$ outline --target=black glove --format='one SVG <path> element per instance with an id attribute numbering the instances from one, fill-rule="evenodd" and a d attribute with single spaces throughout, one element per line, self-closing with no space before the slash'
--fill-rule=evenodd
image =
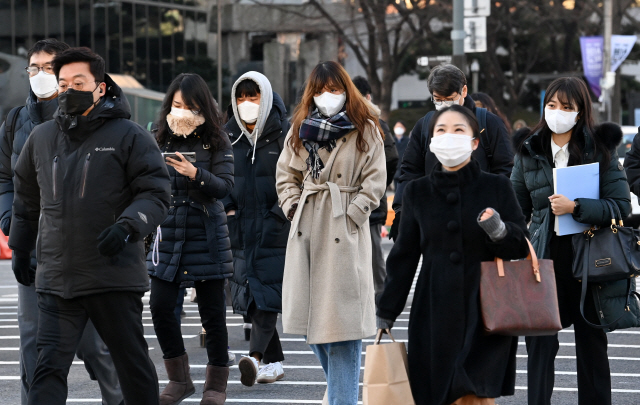
<path id="1" fill-rule="evenodd" d="M 14 250 L 12 256 L 12 268 L 17 281 L 21 284 L 28 287 L 31 283 L 30 271 L 31 265 L 31 257 L 29 252 L 22 251 L 18 250 Z"/>
<path id="2" fill-rule="evenodd" d="M 394 241 L 395 242 L 398 236 L 400 219 L 401 211 L 395 212 L 395 216 L 391 227 L 389 233 L 388 237 L 389 239 Z"/>
<path id="3" fill-rule="evenodd" d="M 98 237 L 98 249 L 101 255 L 109 257 L 117 256 L 125 247 L 127 242 L 126 241 L 128 234 L 127 230 L 121 225 L 117 223 L 105 229 Z"/>

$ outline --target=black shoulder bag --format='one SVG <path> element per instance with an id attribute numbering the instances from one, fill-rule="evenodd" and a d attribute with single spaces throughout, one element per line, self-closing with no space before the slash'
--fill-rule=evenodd
<path id="1" fill-rule="evenodd" d="M 626 295 L 625 311 L 629 312 L 629 303 L 631 296 L 631 285 L 634 278 L 640 275 L 640 231 L 624 226 L 621 216 L 615 201 L 608 199 L 603 199 L 609 208 L 612 220 L 609 227 L 598 228 L 594 227 L 583 233 L 574 235 L 572 239 L 574 256 L 573 267 L 573 276 L 582 282 L 580 310 L 584 319 L 584 305 L 587 292 L 587 283 L 598 283 L 616 281 L 626 281 L 627 286 Z M 607 329 L 613 327 L 625 314 L 609 323 L 602 325 L 595 325 L 585 320 L 590 326 L 601 329 Z"/>

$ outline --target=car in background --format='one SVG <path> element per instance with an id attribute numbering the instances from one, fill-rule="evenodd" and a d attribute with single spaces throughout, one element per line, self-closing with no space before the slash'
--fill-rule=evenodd
<path id="1" fill-rule="evenodd" d="M 623 164 L 627 153 L 631 148 L 635 136 L 638 132 L 639 128 L 634 126 L 622 126 L 623 138 L 617 150 L 619 158 L 621 164 Z M 638 196 L 632 193 L 631 194 L 631 199 L 632 211 L 628 218 L 624 221 L 626 226 L 631 226 L 637 229 L 640 225 L 640 205 L 638 201 Z"/>

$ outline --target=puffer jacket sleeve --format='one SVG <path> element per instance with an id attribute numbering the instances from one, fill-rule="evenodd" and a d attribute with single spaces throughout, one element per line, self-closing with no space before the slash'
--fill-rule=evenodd
<path id="1" fill-rule="evenodd" d="M 530 221 L 532 213 L 533 207 L 531 195 L 526 185 L 524 177 L 523 162 L 522 155 L 518 154 L 515 159 L 515 163 L 510 177 L 512 185 L 516 195 L 517 200 L 527 223 Z"/>
<path id="2" fill-rule="evenodd" d="M 640 133 L 634 137 L 631 149 L 627 153 L 624 160 L 624 167 L 626 171 L 627 180 L 632 192 L 637 196 L 640 196 Z"/>
<path id="3" fill-rule="evenodd" d="M 386 189 L 386 180 L 387 176 L 385 162 L 384 144 L 381 136 L 373 125 L 370 125 L 367 130 L 368 134 L 365 138 L 369 144 L 369 148 L 364 159 L 364 165 L 360 173 L 360 191 L 358 191 L 347 208 L 347 214 L 354 222 L 358 227 L 362 226 L 369 217 L 372 211 L 378 207 Z"/>
<path id="4" fill-rule="evenodd" d="M 13 175 L 11 166 L 12 146 L 7 138 L 5 130 L 5 124 L 4 122 L 0 128 L 0 228 L 5 235 L 8 235 L 10 226 L 14 193 Z"/>
<path id="5" fill-rule="evenodd" d="M 286 216 L 294 204 L 298 203 L 302 192 L 300 188 L 304 179 L 303 172 L 290 166 L 290 162 L 294 155 L 294 152 L 289 141 L 292 135 L 292 129 L 290 129 L 285 140 L 285 145 L 278 159 L 276 171 L 276 186 L 279 205 Z"/>
<path id="6" fill-rule="evenodd" d="M 33 137 L 29 137 L 23 148 L 16 164 L 14 171 L 14 185 L 15 187 L 13 205 L 12 224 L 9 237 L 9 245 L 12 250 L 16 250 L 28 252 L 34 250 L 38 232 L 38 225 L 40 213 L 40 189 L 37 180 L 37 176 L 35 164 L 33 160 Z"/>
<path id="7" fill-rule="evenodd" d="M 230 195 L 234 186 L 234 158 L 232 146 L 227 136 L 223 136 L 224 146 L 212 152 L 211 171 L 209 171 L 199 168 L 194 181 L 198 184 L 200 191 L 216 199 L 224 199 Z"/>
<path id="8" fill-rule="evenodd" d="M 129 240 L 133 242 L 137 241 L 149 234 L 160 224 L 164 221 L 168 210 L 170 195 L 170 180 L 168 171 L 157 144 L 151 134 L 139 127 L 139 131 L 134 136 L 128 160 L 126 164 L 126 176 L 133 194 L 133 199 L 131 203 L 122 213 L 116 222 L 124 225 L 130 231 Z"/>
<path id="9" fill-rule="evenodd" d="M 602 226 L 607 226 L 611 224 L 611 216 L 609 206 L 603 199 L 613 199 L 618 207 L 623 220 L 627 218 L 631 210 L 630 195 L 630 191 L 625 172 L 619 162 L 618 156 L 616 152 L 612 152 L 611 159 L 607 170 L 600 175 L 600 195 L 601 199 L 593 199 L 581 198 L 577 199 L 580 204 L 579 212 L 572 217 L 577 221 L 581 223 Z"/>

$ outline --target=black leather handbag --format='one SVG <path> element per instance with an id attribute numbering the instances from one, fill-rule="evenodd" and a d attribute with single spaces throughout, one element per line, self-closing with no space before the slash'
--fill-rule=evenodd
<path id="1" fill-rule="evenodd" d="M 616 202 L 610 199 L 604 199 L 608 206 L 611 214 L 611 226 L 600 228 L 593 227 L 582 234 L 573 235 L 572 241 L 574 254 L 573 269 L 573 274 L 575 278 L 582 282 L 580 310 L 584 319 L 584 302 L 587 292 L 587 284 L 625 280 L 627 281 L 625 311 L 628 312 L 631 296 L 631 285 L 636 281 L 632 279 L 640 275 L 640 232 L 629 227 L 624 227 Z M 613 321 L 602 325 L 591 324 L 585 317 L 586 322 L 593 327 L 601 329 L 609 329 L 617 323 L 624 315 L 624 314 Z"/>
<path id="2" fill-rule="evenodd" d="M 597 228 L 593 227 L 582 234 L 574 235 L 572 241 L 574 253 L 573 270 L 574 277 L 579 280 L 593 282 L 615 281 L 640 276 L 640 232 L 629 227 L 624 227 L 618 208 L 615 202 L 609 199 L 605 199 L 610 211 L 612 219 L 610 227 Z"/>

